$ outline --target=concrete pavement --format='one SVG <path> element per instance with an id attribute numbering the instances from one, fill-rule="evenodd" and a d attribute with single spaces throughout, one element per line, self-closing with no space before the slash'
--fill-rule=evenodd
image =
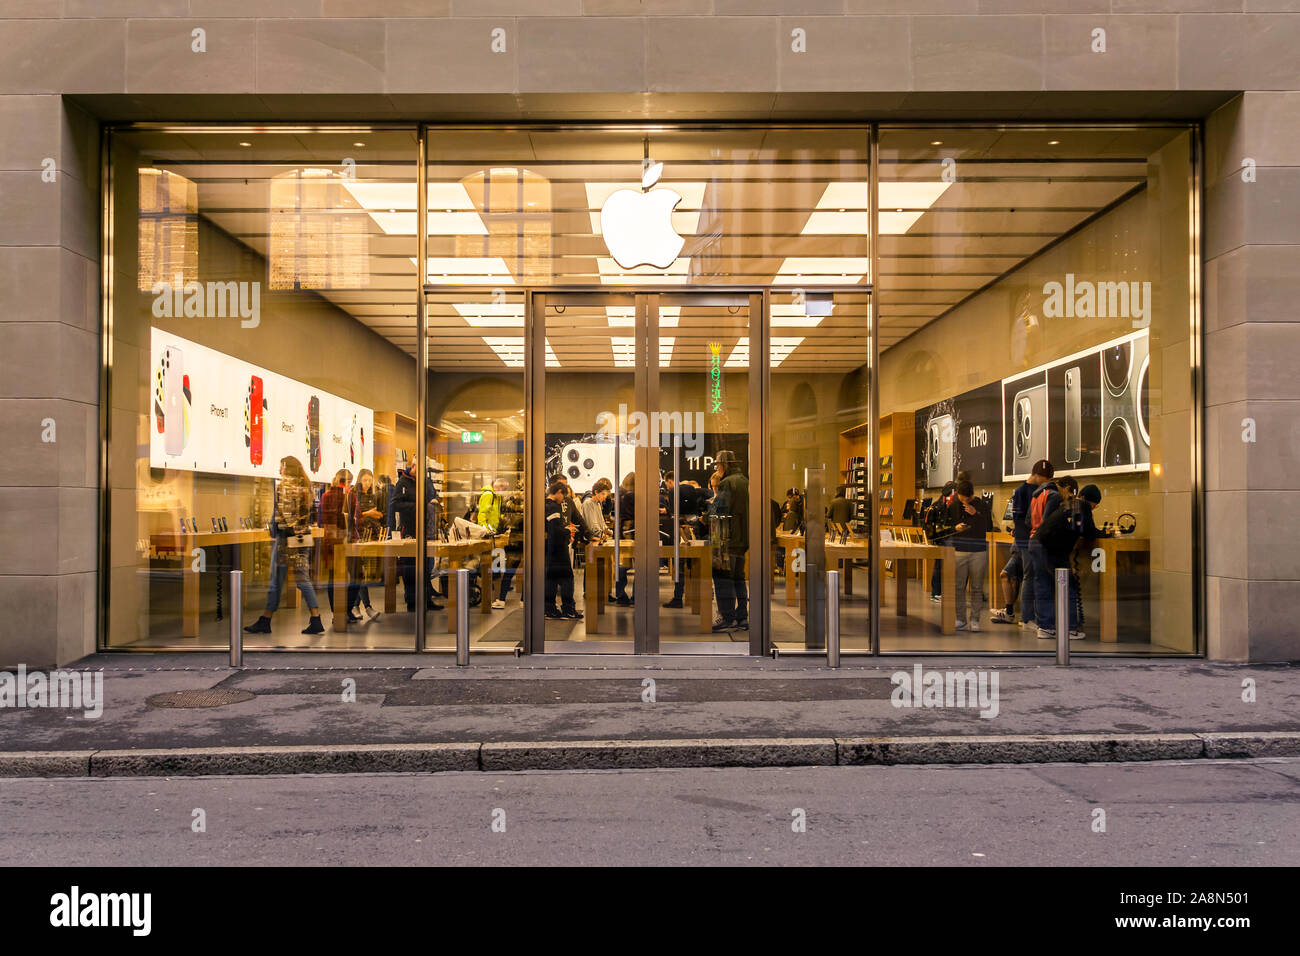
<path id="1" fill-rule="evenodd" d="M 379 655 L 248 655 L 238 672 L 217 655 L 97 655 L 74 667 L 104 672 L 104 711 L 97 720 L 57 709 L 0 709 L 0 776 L 551 769 L 611 767 L 821 765 L 865 763 L 969 763 L 1169 759 L 1300 755 L 1300 669 L 1292 665 L 1239 665 L 1192 661 L 1081 661 L 1067 669 L 1036 662 L 959 658 L 848 658 L 837 672 L 812 659 L 698 658 L 475 658 L 470 668 L 458 668 L 445 655 L 414 658 Z M 914 674 L 914 664 L 927 673 L 975 673 L 997 689 L 993 706 L 895 707 L 893 673 Z M 248 700 L 199 710 L 161 707 L 158 695 L 181 690 L 240 690 Z"/>

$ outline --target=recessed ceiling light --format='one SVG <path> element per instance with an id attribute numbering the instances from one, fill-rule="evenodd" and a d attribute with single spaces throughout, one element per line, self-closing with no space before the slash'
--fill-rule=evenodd
<path id="1" fill-rule="evenodd" d="M 352 144 L 355 147 L 363 147 L 366 145 L 364 142 L 359 142 L 359 141 Z"/>
<path id="2" fill-rule="evenodd" d="M 936 141 L 931 141 L 930 145 L 934 146 L 938 146 L 942 145 L 942 141 L 938 140 L 934 140 Z"/>
<path id="3" fill-rule="evenodd" d="M 1051 146 L 1059 145 L 1060 140 L 1052 140 L 1048 142 L 1048 145 L 1053 145 Z"/>
<path id="4" fill-rule="evenodd" d="M 242 141 L 238 144 L 242 147 L 251 147 L 251 142 Z"/>

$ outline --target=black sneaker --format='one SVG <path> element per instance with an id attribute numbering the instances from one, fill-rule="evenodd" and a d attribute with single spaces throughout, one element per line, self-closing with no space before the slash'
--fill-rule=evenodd
<path id="1" fill-rule="evenodd" d="M 563 619 L 564 617 L 563 613 L 554 607 L 547 607 L 544 612 L 546 618 L 553 619 Z"/>
<path id="2" fill-rule="evenodd" d="M 685 606 L 681 598 L 675 598 L 661 605 L 665 608 L 682 608 Z"/>
<path id="3" fill-rule="evenodd" d="M 733 622 L 723 617 L 719 617 L 714 620 L 712 627 L 712 631 L 717 632 L 730 629 L 734 626 Z"/>
<path id="4" fill-rule="evenodd" d="M 561 611 L 559 616 L 564 619 L 575 620 L 579 620 L 583 619 L 583 614 L 575 609 Z"/>
<path id="5" fill-rule="evenodd" d="M 618 606 L 625 607 L 634 606 L 634 600 L 626 596 L 618 596 L 614 602 Z"/>
<path id="6" fill-rule="evenodd" d="M 748 623 L 747 619 L 742 619 L 735 622 L 733 626 L 737 629 L 748 630 Z"/>
<path id="7" fill-rule="evenodd" d="M 245 627 L 244 631 L 248 633 L 259 634 L 271 634 L 270 618 L 261 616 L 252 624 Z"/>
<path id="8" fill-rule="evenodd" d="M 320 616 L 313 616 L 307 628 L 300 632 L 305 635 L 319 634 L 324 632 L 324 628 L 322 620 Z"/>

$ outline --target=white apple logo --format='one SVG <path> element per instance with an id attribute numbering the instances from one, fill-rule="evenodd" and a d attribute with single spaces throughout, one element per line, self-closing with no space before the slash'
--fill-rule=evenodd
<path id="1" fill-rule="evenodd" d="M 650 189 L 663 173 L 663 163 L 647 164 L 642 177 L 642 192 L 624 188 L 611 194 L 602 206 L 600 214 L 601 232 L 609 251 L 620 267 L 630 269 L 644 265 L 665 270 L 675 261 L 685 242 L 672 226 L 671 213 L 684 197 L 669 188 Z"/>

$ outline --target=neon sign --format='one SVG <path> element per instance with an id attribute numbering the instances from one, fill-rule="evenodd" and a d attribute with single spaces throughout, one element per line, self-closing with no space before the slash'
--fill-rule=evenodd
<path id="1" fill-rule="evenodd" d="M 722 387 L 720 354 L 721 350 L 721 343 L 709 343 L 710 355 L 709 378 L 710 412 L 716 414 L 723 410 Z"/>

